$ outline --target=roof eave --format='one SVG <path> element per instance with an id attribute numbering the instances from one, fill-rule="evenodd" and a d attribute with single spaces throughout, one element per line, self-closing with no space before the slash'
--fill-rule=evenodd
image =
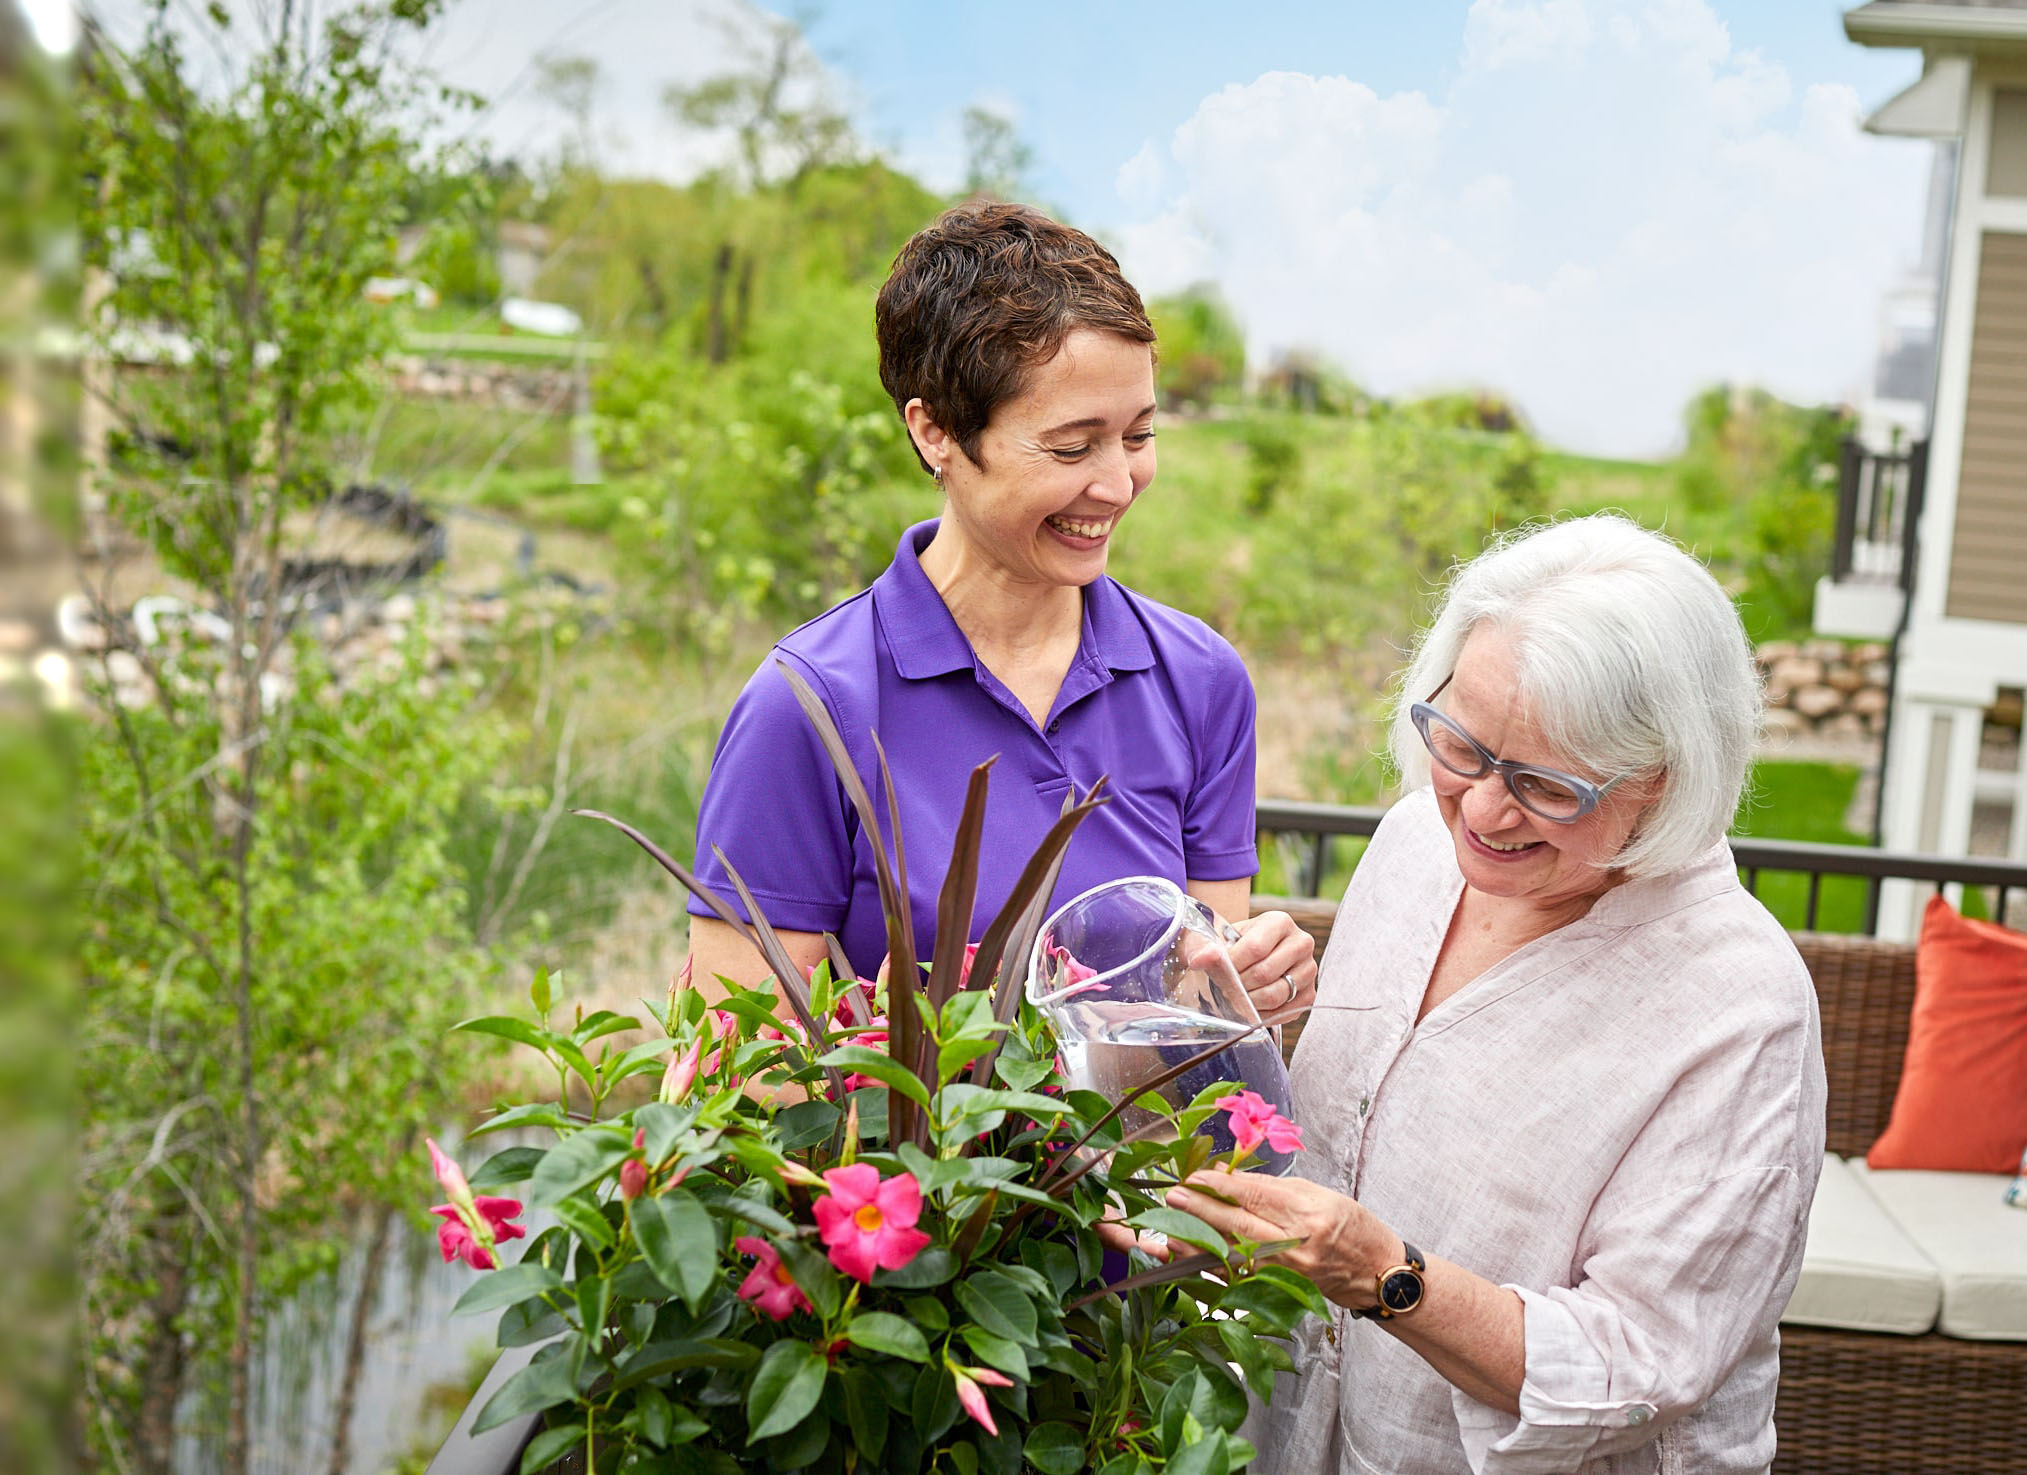
<path id="1" fill-rule="evenodd" d="M 1908 0 L 1874 0 L 1845 13 L 1842 22 L 1848 39 L 1860 45 L 1903 48 L 1939 44 L 1975 47 L 2027 45 L 2027 9 L 1941 4 L 1912 3 Z"/>

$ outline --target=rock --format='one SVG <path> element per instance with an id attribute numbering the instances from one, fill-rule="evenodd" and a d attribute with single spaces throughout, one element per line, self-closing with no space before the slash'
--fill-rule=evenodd
<path id="1" fill-rule="evenodd" d="M 1796 656 L 1785 658 L 1775 663 L 1769 672 L 1768 683 L 1770 687 L 1778 686 L 1792 690 L 1823 685 L 1824 667 L 1820 660 Z"/>
<path id="2" fill-rule="evenodd" d="M 1798 713 L 1782 708 L 1770 708 L 1764 712 L 1761 733 L 1761 742 L 1768 747 L 1782 747 L 1798 738 L 1811 734 L 1810 723 Z"/>
<path id="3" fill-rule="evenodd" d="M 1795 692 L 1791 702 L 1793 709 L 1812 720 L 1818 720 L 1840 710 L 1843 705 L 1843 696 L 1832 687 L 1820 684 L 1801 687 Z"/>
<path id="4" fill-rule="evenodd" d="M 1872 686 L 1883 688 L 1890 684 L 1891 668 L 1887 660 L 1880 659 L 1864 663 L 1863 670 L 1867 683 Z"/>
<path id="5" fill-rule="evenodd" d="M 1847 695 L 1858 691 L 1867 685 L 1863 674 L 1849 666 L 1840 664 L 1829 669 L 1825 674 L 1825 684 Z"/>
<path id="6" fill-rule="evenodd" d="M 1877 642 L 1863 642 L 1850 648 L 1848 658 L 1855 664 L 1867 666 L 1875 662 L 1883 662 L 1889 653 L 1887 645 Z"/>
<path id="7" fill-rule="evenodd" d="M 129 651 L 116 649 L 107 653 L 104 667 L 106 675 L 115 685 L 123 687 L 139 685 L 144 681 L 144 670 L 138 658 Z"/>
<path id="8" fill-rule="evenodd" d="M 1827 738 L 1858 740 L 1866 735 L 1865 720 L 1847 711 L 1831 717 L 1818 728 L 1818 735 Z"/>
<path id="9" fill-rule="evenodd" d="M 1770 667 L 1782 660 L 1791 658 L 1799 654 L 1799 649 L 1793 642 L 1779 641 L 1771 641 L 1760 646 L 1757 653 L 1757 659 L 1762 666 Z"/>
<path id="10" fill-rule="evenodd" d="M 1864 719 L 1868 736 L 1878 737 L 1884 734 L 1887 720 L 1885 711 L 1867 715 Z"/>
<path id="11" fill-rule="evenodd" d="M 1846 648 L 1841 641 L 1824 638 L 1817 638 L 1804 643 L 1800 651 L 1804 657 L 1827 663 L 1846 659 Z"/>
<path id="12" fill-rule="evenodd" d="M 406 624 L 414 618 L 418 606 L 413 595 L 404 593 L 389 596 L 379 607 L 379 617 L 382 623 L 392 626 Z"/>
<path id="13" fill-rule="evenodd" d="M 0 618 L 0 652 L 12 656 L 22 656 L 35 649 L 39 642 L 34 627 L 27 621 L 14 618 Z"/>
<path id="14" fill-rule="evenodd" d="M 1852 694 L 1847 704 L 1847 710 L 1862 717 L 1869 717 L 1883 714 L 1888 708 L 1887 692 L 1881 687 L 1866 687 Z"/>

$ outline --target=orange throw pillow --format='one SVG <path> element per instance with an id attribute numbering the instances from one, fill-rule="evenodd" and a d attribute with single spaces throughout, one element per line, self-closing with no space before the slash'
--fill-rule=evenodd
<path id="1" fill-rule="evenodd" d="M 2027 1140 L 2027 935 L 1994 924 L 1964 919 L 1939 895 L 1928 902 L 1918 945 L 1916 994 L 1904 1066 L 1887 1129 L 1866 1155 L 1870 1168 L 2011 1173 L 2017 1171 Z"/>

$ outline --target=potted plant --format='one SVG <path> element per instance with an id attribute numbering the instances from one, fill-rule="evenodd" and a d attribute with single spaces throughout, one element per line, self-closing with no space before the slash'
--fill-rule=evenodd
<path id="1" fill-rule="evenodd" d="M 840 951 L 805 978 L 733 873 L 750 925 L 643 835 L 607 816 L 762 951 L 775 975 L 751 990 L 729 983 L 713 1005 L 681 978 L 653 1019 L 662 1037 L 592 1059 L 595 1043 L 638 1022 L 605 1010 L 561 1020 L 545 974 L 534 979 L 531 1017 L 490 1016 L 459 1025 L 534 1048 L 557 1070 L 558 1098 L 508 1107 L 478 1126 L 474 1138 L 514 1127 L 555 1133 L 548 1146 L 507 1146 L 466 1176 L 431 1143 L 447 1202 L 437 1207 L 444 1255 L 481 1271 L 458 1310 L 499 1313 L 499 1345 L 540 1348 L 477 1412 L 475 1430 L 540 1415 L 519 1469 L 891 1472 L 1224 1472 L 1243 1468 L 1253 1451 L 1237 1433 L 1250 1392 L 1265 1399 L 1290 1359 L 1278 1339 L 1325 1303 L 1306 1278 L 1266 1260 L 1281 1245 L 1236 1244 L 1162 1201 L 1166 1186 L 1207 1163 L 1214 1144 L 1197 1130 L 1222 1112 L 1239 1132 L 1228 1158 L 1241 1166 L 1268 1126 L 1243 1082 L 1217 1082 L 1176 1103 L 1158 1091 L 1219 1053 L 1222 1043 L 1188 1055 L 1112 1099 L 1069 1085 L 1046 1020 L 1024 1001 L 1024 976 L 1065 846 L 1100 794 L 1069 803 L 978 945 L 966 947 L 990 763 L 975 770 L 940 894 L 937 947 L 925 970 L 916 962 L 898 833 L 890 850 L 826 711 L 792 672 L 786 672 L 830 752 L 875 850 L 891 955 L 884 985 L 853 979 Z M 1108 1280 L 1096 1223 L 1108 1214 L 1191 1250 L 1158 1264 L 1141 1256 Z M 614 1110 L 625 1081 L 659 1073 L 654 1099 Z M 518 1220 L 526 1204 L 555 1218 L 530 1239 Z M 1276 1144 L 1300 1142 L 1284 1121 Z"/>

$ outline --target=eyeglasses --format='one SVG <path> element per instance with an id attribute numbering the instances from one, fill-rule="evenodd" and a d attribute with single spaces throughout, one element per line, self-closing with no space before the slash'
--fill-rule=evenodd
<path id="1" fill-rule="evenodd" d="M 1601 785 L 1552 768 L 1499 759 L 1461 727 L 1431 704 L 1454 679 L 1447 677 L 1426 701 L 1411 704 L 1409 716 L 1435 762 L 1447 771 L 1472 780 L 1493 772 L 1499 773 L 1513 798 L 1533 815 L 1555 823 L 1572 823 L 1593 811 L 1606 793 L 1628 775 L 1621 774 Z"/>

